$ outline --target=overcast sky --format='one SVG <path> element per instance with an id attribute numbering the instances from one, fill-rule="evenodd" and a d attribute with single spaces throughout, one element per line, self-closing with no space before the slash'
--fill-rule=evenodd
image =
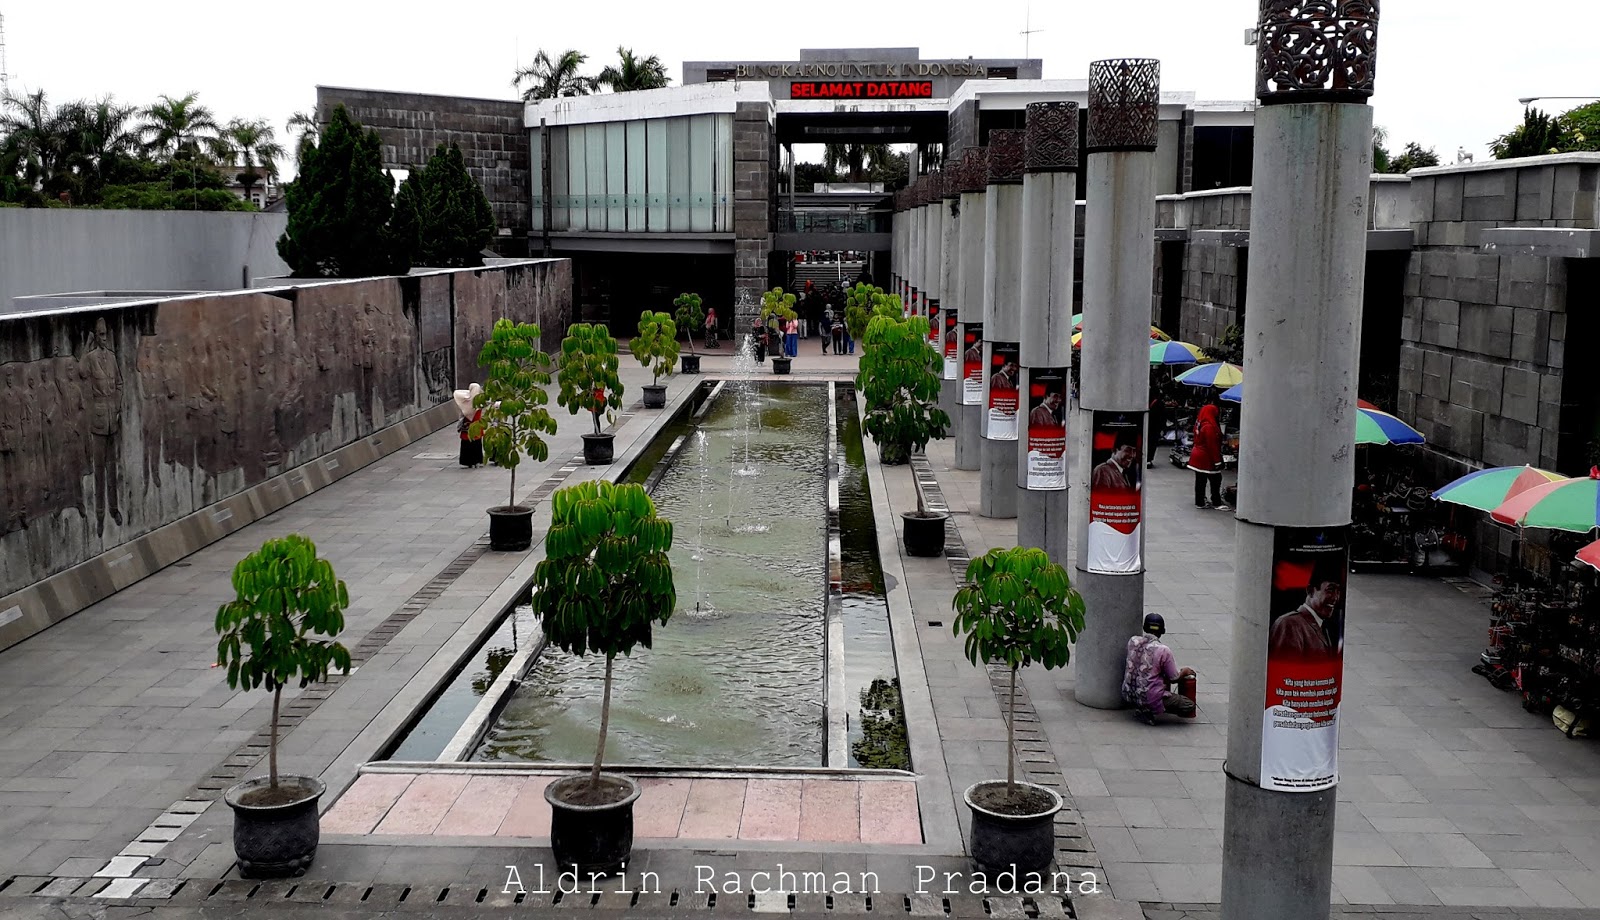
<path id="1" fill-rule="evenodd" d="M 576 48 L 589 54 L 593 71 L 611 60 L 618 44 L 661 57 L 676 85 L 683 60 L 792 60 L 800 47 L 918 47 L 927 58 L 1022 57 L 1024 22 L 1031 22 L 1030 56 L 1043 59 L 1045 78 L 1084 78 L 1089 60 L 1144 55 L 1161 59 L 1163 89 L 1195 91 L 1201 100 L 1245 100 L 1253 97 L 1253 50 L 1243 44 L 1243 31 L 1254 23 L 1257 0 L 1168 0 L 1037 2 L 993 0 L 977 3 L 808 3 L 713 0 L 501 3 L 282 1 L 260 6 L 160 1 L 141 4 L 81 0 L 73 4 L 1 3 L 12 92 L 44 88 L 55 103 L 108 93 L 135 105 L 196 90 L 219 117 L 266 117 L 282 135 L 290 112 L 312 109 L 318 84 L 514 99 L 510 76 L 539 49 Z M 1520 96 L 1599 94 L 1600 1 L 1594 0 L 1385 0 L 1380 30 L 1375 115 L 1397 152 L 1408 139 L 1436 148 L 1443 162 L 1452 162 L 1460 145 L 1485 160 L 1489 141 L 1521 120 Z M 1549 101 L 1557 112 L 1581 102 Z"/>

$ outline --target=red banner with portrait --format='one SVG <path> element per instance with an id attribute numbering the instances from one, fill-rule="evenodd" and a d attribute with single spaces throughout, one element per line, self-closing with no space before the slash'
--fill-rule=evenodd
<path id="1" fill-rule="evenodd" d="M 1338 713 L 1341 699 L 1346 585 L 1349 571 L 1349 535 L 1347 526 L 1320 528 L 1275 528 L 1261 754 L 1260 787 L 1276 791 L 1307 792 L 1329 789 L 1338 783 Z"/>

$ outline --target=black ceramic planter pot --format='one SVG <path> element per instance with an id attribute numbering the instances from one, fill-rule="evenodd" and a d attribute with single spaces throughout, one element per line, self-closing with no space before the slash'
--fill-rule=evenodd
<path id="1" fill-rule="evenodd" d="M 648 409 L 659 409 L 664 407 L 666 402 L 666 385 L 646 385 L 642 387 L 643 393 L 643 406 Z"/>
<path id="2" fill-rule="evenodd" d="M 620 801 L 598 805 L 572 805 L 565 798 L 586 788 L 589 780 L 587 775 L 574 776 L 550 783 L 545 790 L 545 797 L 552 810 L 550 839 L 555 861 L 561 871 L 571 871 L 576 864 L 579 877 L 587 877 L 589 873 L 611 875 L 622 871 L 631 853 L 634 824 L 633 807 L 641 792 L 639 785 L 631 778 L 617 774 L 601 773 L 601 779 L 628 786 L 627 794 Z"/>
<path id="3" fill-rule="evenodd" d="M 488 509 L 490 520 L 490 548 L 495 551 L 520 551 L 528 549 L 531 545 L 533 512 L 532 508 L 514 507 L 508 508 L 503 506 Z"/>
<path id="4" fill-rule="evenodd" d="M 964 797 L 972 816 L 970 852 L 975 864 L 987 874 L 1013 870 L 1019 877 L 1030 872 L 1046 874 L 1055 857 L 1054 817 L 1062 807 L 1062 799 L 1053 790 L 1027 783 L 1017 785 L 1045 794 L 1053 804 L 1039 813 L 1019 816 L 1001 814 L 974 803 L 974 793 L 987 787 L 1005 786 L 1004 780 L 977 783 L 965 790 Z"/>
<path id="5" fill-rule="evenodd" d="M 682 372 L 686 374 L 694 374 L 700 372 L 700 356 L 697 354 L 687 354 L 680 356 Z"/>
<path id="6" fill-rule="evenodd" d="M 792 358 L 773 357 L 773 370 L 775 374 L 782 375 L 790 375 Z"/>
<path id="7" fill-rule="evenodd" d="M 612 463 L 613 457 L 614 434 L 608 433 L 600 434 L 582 434 L 583 453 L 586 464 L 591 465 L 602 465 Z"/>
<path id="8" fill-rule="evenodd" d="M 268 777 L 257 777 L 235 785 L 225 791 L 224 799 L 234 813 L 234 845 L 241 875 L 246 878 L 260 878 L 302 876 L 313 862 L 320 835 L 318 801 L 327 787 L 316 778 L 279 774 L 280 786 L 298 786 L 306 795 L 290 803 L 278 805 L 245 805 L 240 801 L 246 794 L 270 786 Z"/>
<path id="9" fill-rule="evenodd" d="M 948 514 L 937 512 L 902 512 L 903 532 L 906 551 L 908 555 L 920 557 L 935 557 L 941 555 L 944 551 Z"/>

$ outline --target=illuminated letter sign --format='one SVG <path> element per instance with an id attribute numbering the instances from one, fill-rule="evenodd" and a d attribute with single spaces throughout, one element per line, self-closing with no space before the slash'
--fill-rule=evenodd
<path id="1" fill-rule="evenodd" d="M 933 98 L 933 81 L 915 80 L 911 81 L 816 81 L 792 82 L 790 88 L 790 99 L 900 99 Z"/>

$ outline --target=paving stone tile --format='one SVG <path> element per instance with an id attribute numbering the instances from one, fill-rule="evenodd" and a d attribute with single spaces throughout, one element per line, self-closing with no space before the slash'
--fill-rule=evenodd
<path id="1" fill-rule="evenodd" d="M 745 799 L 746 781 L 727 779 L 696 779 L 692 781 L 678 836 L 683 839 L 709 840 L 736 837 Z"/>
<path id="2" fill-rule="evenodd" d="M 468 777 L 461 774 L 423 774 L 414 778 L 374 830 L 376 834 L 421 835 L 432 834 L 467 785 Z"/>
<path id="3" fill-rule="evenodd" d="M 822 779 L 808 779 L 803 781 L 800 828 L 799 835 L 801 840 L 846 842 L 858 840 L 860 834 L 859 785 L 854 783 L 837 783 Z"/>
<path id="4" fill-rule="evenodd" d="M 691 786 L 691 780 L 653 777 L 640 780 L 642 789 L 641 796 L 635 806 L 635 836 L 645 838 L 674 838 L 678 836 Z"/>
<path id="5" fill-rule="evenodd" d="M 737 837 L 748 840 L 797 840 L 799 835 L 802 780 L 768 779 L 751 779 L 746 789 Z"/>
<path id="6" fill-rule="evenodd" d="M 522 784 L 518 778 L 503 776 L 473 776 L 433 833 L 442 836 L 494 836 L 513 804 Z"/>

